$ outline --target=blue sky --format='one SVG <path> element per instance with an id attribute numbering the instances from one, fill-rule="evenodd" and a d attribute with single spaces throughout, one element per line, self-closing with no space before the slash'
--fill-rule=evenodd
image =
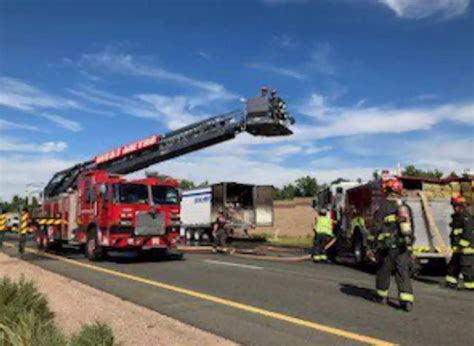
<path id="1" fill-rule="evenodd" d="M 236 140 L 158 165 L 152 169 L 180 178 L 214 182 L 228 180 L 281 185 L 307 173 L 327 182 L 340 176 L 369 178 L 373 170 L 412 163 L 425 168 L 439 168 L 445 171 L 473 168 L 474 80 L 473 12 L 470 0 L 334 0 L 176 1 L 123 1 L 119 2 L 31 1 L 0 2 L 0 190 L 3 198 L 23 192 L 27 183 L 47 181 L 54 172 L 114 147 L 156 133 L 161 133 L 212 115 L 241 108 L 239 98 L 254 96 L 262 84 L 277 88 L 297 120 L 294 137 L 267 140 L 241 134 Z"/>

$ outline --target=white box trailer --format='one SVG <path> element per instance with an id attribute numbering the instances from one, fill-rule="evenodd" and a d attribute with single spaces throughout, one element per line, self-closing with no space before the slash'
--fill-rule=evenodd
<path id="1" fill-rule="evenodd" d="M 226 213 L 229 223 L 230 232 L 233 237 L 242 236 L 248 236 L 248 231 L 258 226 L 266 226 L 271 227 L 274 221 L 273 206 L 273 186 L 261 186 L 228 182 L 223 182 L 204 188 L 200 188 L 188 190 L 182 193 L 181 210 L 181 235 L 190 241 L 203 242 L 208 242 L 212 240 L 212 224 L 216 220 L 219 209 L 221 209 Z"/>

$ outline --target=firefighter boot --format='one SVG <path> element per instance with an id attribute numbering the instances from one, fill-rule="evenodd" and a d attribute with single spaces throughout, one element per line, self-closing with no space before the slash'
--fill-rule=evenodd
<path id="1" fill-rule="evenodd" d="M 388 290 L 380 290 L 378 289 L 373 295 L 372 300 L 376 303 L 384 305 L 388 303 Z"/>
<path id="2" fill-rule="evenodd" d="M 403 302 L 401 303 L 401 307 L 404 311 L 408 312 L 411 312 L 413 308 L 413 303 L 411 302 Z"/>
<path id="3" fill-rule="evenodd" d="M 373 297 L 373 301 L 378 304 L 385 305 L 388 303 L 387 297 L 381 297 L 377 295 L 376 295 Z"/>

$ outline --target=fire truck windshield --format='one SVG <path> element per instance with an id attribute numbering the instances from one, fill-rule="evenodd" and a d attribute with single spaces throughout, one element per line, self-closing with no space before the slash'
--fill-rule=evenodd
<path id="1" fill-rule="evenodd" d="M 125 204 L 149 204 L 148 186 L 142 184 L 124 183 L 121 184 L 115 184 L 113 188 L 113 193 L 114 199 L 116 203 Z"/>
<path id="2" fill-rule="evenodd" d="M 152 193 L 153 203 L 156 205 L 161 205 L 178 204 L 179 202 L 179 193 L 177 188 L 170 186 L 152 186 Z"/>

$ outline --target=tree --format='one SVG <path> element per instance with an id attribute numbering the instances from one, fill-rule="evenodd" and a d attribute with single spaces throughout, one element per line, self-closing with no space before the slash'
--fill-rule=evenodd
<path id="1" fill-rule="evenodd" d="M 372 175 L 374 179 L 375 180 L 379 179 L 379 172 L 378 170 L 374 170 L 372 174 Z"/>
<path id="2" fill-rule="evenodd" d="M 201 183 L 196 187 L 201 188 L 209 187 L 210 185 L 208 181 L 209 180 L 205 180 L 205 181 Z"/>
<path id="3" fill-rule="evenodd" d="M 181 179 L 179 183 L 179 187 L 184 190 L 187 190 L 195 188 L 195 183 L 193 181 L 185 179 Z"/>
<path id="4" fill-rule="evenodd" d="M 435 169 L 434 171 L 430 170 L 424 170 L 416 168 L 414 165 L 410 165 L 406 166 L 401 175 L 408 176 L 424 178 L 432 178 L 439 179 L 443 176 L 443 172 L 439 171 L 441 170 Z"/>
<path id="5" fill-rule="evenodd" d="M 311 176 L 307 176 L 299 178 L 295 181 L 296 188 L 298 190 L 294 192 L 300 197 L 314 197 L 316 194 L 318 190 L 318 184 L 316 178 L 310 177 Z"/>
<path id="6" fill-rule="evenodd" d="M 281 188 L 274 188 L 273 196 L 275 200 L 279 200 L 292 199 L 296 197 L 314 197 L 319 191 L 325 187 L 325 185 L 318 185 L 316 178 L 308 176 L 304 176 L 297 179 L 292 183 L 285 185 Z"/>
<path id="7" fill-rule="evenodd" d="M 453 171 L 446 177 L 456 178 L 460 178 L 459 177 L 456 173 L 457 172 Z"/>
<path id="8" fill-rule="evenodd" d="M 284 186 L 280 189 L 278 188 L 274 188 L 274 191 L 273 196 L 275 200 L 281 200 L 292 199 L 297 196 L 297 189 L 293 184 L 289 184 Z"/>

